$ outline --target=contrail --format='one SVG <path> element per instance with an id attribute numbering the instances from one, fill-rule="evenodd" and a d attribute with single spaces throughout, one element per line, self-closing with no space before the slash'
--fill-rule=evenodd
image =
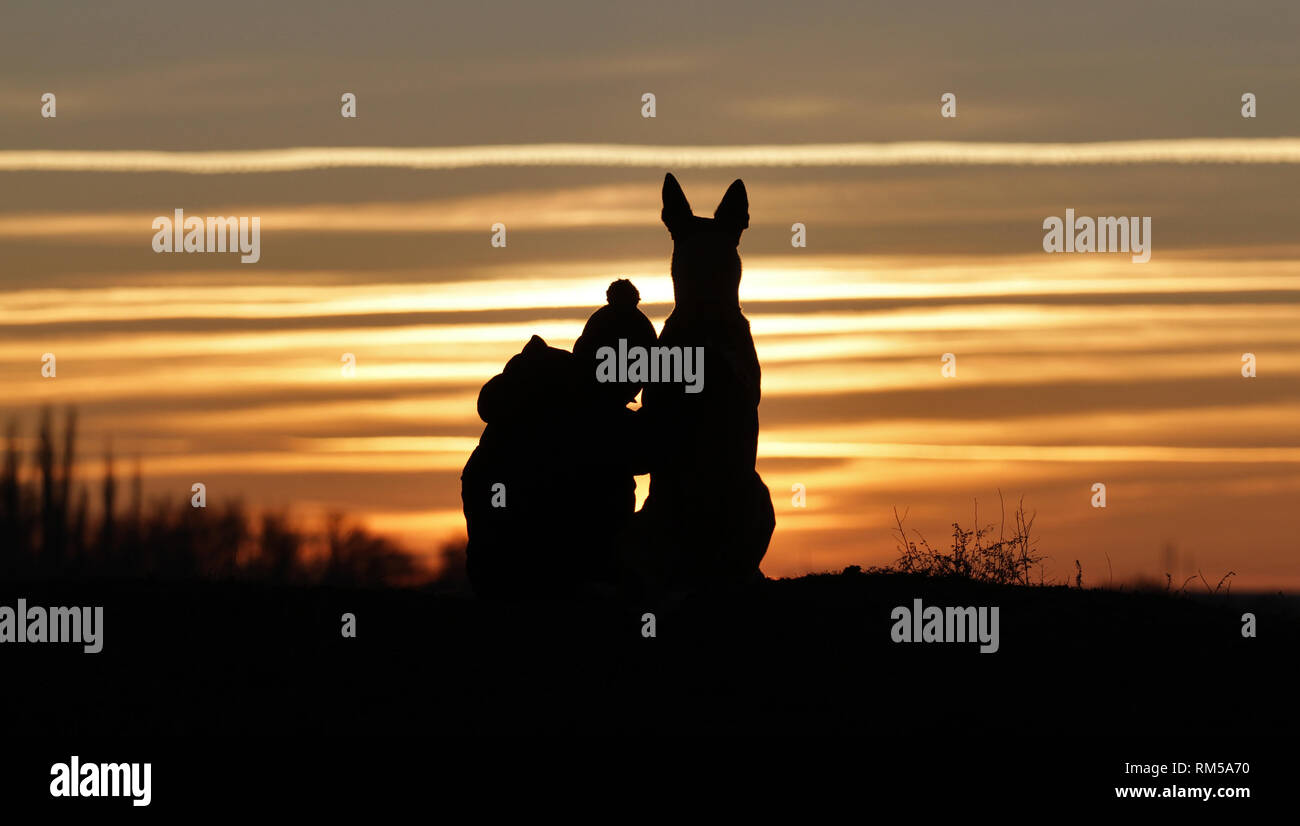
<path id="1" fill-rule="evenodd" d="M 204 152 L 113 150 L 0 150 L 0 171 L 156 172 L 193 174 L 269 173 L 341 168 L 460 169 L 478 167 L 533 166 L 690 168 L 759 167 L 846 167 L 976 165 L 1053 166 L 1125 164 L 1300 164 L 1300 138 L 1204 138 L 1075 143 L 1015 143 L 923 142 L 708 146 L 660 146 L 574 143 L 446 147 L 316 147 Z"/>

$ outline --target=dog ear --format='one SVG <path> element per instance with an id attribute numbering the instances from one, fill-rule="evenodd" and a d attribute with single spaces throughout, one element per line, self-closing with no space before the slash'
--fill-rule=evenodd
<path id="1" fill-rule="evenodd" d="M 534 334 L 523 349 L 522 353 L 532 353 L 540 350 L 542 351 L 546 350 L 548 346 L 544 340 L 539 336 Z"/>
<path id="2" fill-rule="evenodd" d="M 715 221 L 736 233 L 737 237 L 749 224 L 749 214 L 747 193 L 742 180 L 737 179 L 730 186 L 720 202 L 714 214 Z"/>
<path id="3" fill-rule="evenodd" d="M 672 174 L 668 173 L 665 177 L 662 193 L 663 206 L 661 216 L 664 223 L 671 233 L 675 233 L 688 225 L 693 216 L 691 208 L 678 182 Z"/>

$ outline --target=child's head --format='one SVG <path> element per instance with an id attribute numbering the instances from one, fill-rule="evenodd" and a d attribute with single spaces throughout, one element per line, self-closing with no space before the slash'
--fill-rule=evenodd
<path id="1" fill-rule="evenodd" d="M 606 292 L 607 304 L 596 311 L 588 320 L 581 335 L 575 343 L 573 351 L 580 370 L 586 371 L 592 382 L 596 382 L 597 352 L 604 347 L 612 347 L 615 353 L 620 352 L 620 339 L 625 341 L 623 353 L 636 345 L 647 349 L 656 345 L 657 337 L 653 324 L 637 307 L 640 297 L 637 288 L 628 279 L 618 279 L 610 284 Z M 602 396 L 621 405 L 625 405 L 634 399 L 643 386 L 639 383 L 627 382 L 606 382 L 597 384 Z"/>

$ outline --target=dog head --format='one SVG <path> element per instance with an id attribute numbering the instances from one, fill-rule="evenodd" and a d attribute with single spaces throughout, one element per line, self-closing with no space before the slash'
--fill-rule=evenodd
<path id="1" fill-rule="evenodd" d="M 478 400 L 478 412 L 483 421 L 490 424 L 524 420 L 540 422 L 563 418 L 568 415 L 571 400 L 581 387 L 574 366 L 573 357 L 569 352 L 548 346 L 540 336 L 534 335 L 520 353 L 509 359 L 502 373 L 492 379 L 481 389 Z"/>
<path id="2" fill-rule="evenodd" d="M 739 238 L 749 223 L 747 194 L 743 182 L 738 179 L 731 184 L 711 218 L 695 216 L 677 180 L 670 172 L 664 179 L 662 218 L 674 242 L 671 269 L 676 307 L 689 311 L 710 310 L 730 310 L 739 308 L 738 290 L 741 276 L 741 263 L 738 251 Z"/>

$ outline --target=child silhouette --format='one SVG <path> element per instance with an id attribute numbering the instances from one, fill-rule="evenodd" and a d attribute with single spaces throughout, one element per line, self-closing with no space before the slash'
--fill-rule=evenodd
<path id="1" fill-rule="evenodd" d="M 626 406 L 642 389 L 639 383 L 597 380 L 597 353 L 604 347 L 653 346 L 657 340 L 652 322 L 636 308 L 640 295 L 630 281 L 621 279 L 609 285 L 606 304 L 590 316 L 571 353 L 548 345 L 537 335 L 479 392 L 478 411 L 487 426 L 462 475 L 462 497 L 468 532 L 467 570 L 476 593 L 489 596 L 540 596 L 583 589 L 594 583 L 615 584 L 621 578 L 623 554 L 635 509 L 635 474 L 648 473 L 649 447 L 641 436 L 638 414 Z"/>

